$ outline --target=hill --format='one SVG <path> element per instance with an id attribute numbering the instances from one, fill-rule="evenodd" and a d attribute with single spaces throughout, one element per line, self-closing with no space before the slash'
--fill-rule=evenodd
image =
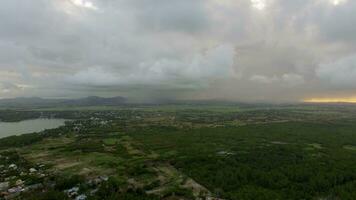
<path id="1" fill-rule="evenodd" d="M 0 107 L 5 108 L 39 108 L 48 107 L 71 106 L 113 106 L 122 105 L 126 103 L 126 98 L 120 96 L 107 98 L 94 96 L 90 96 L 90 97 L 75 99 L 48 99 L 36 97 L 27 98 L 23 98 L 1 99 L 0 102 Z"/>

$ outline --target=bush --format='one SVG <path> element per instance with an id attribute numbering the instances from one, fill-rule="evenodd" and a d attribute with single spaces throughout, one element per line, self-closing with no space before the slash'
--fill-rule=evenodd
<path id="1" fill-rule="evenodd" d="M 85 178 L 83 176 L 75 175 L 69 178 L 59 178 L 56 180 L 56 184 L 55 189 L 62 191 L 63 190 L 69 189 L 84 182 L 85 180 Z"/>

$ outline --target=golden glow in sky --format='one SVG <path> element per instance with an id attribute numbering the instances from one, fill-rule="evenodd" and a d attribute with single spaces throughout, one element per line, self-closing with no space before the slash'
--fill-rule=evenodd
<path id="1" fill-rule="evenodd" d="M 350 97 L 348 98 L 317 98 L 305 99 L 304 102 L 309 103 L 356 103 L 356 97 Z"/>

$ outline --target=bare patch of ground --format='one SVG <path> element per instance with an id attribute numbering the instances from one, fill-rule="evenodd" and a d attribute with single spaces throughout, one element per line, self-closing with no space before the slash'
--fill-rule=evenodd
<path id="1" fill-rule="evenodd" d="M 281 145 L 285 145 L 289 144 L 289 143 L 281 141 L 272 141 L 271 144 Z"/>
<path id="2" fill-rule="evenodd" d="M 344 145 L 343 148 L 349 150 L 356 151 L 356 146 L 352 145 Z"/>
<path id="3" fill-rule="evenodd" d="M 322 144 L 316 143 L 312 143 L 307 145 L 315 149 L 322 149 L 322 147 L 323 149 Z"/>

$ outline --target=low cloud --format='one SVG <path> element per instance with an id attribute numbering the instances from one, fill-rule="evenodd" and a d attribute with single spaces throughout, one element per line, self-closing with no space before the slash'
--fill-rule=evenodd
<path id="1" fill-rule="evenodd" d="M 292 87 L 301 85 L 305 83 L 305 81 L 304 77 L 298 74 L 283 74 L 281 80 L 287 84 L 287 85 Z"/>
<path id="2" fill-rule="evenodd" d="M 67 78 L 68 81 L 72 83 L 87 86 L 96 86 L 100 87 L 107 86 L 127 87 L 140 85 L 144 85 L 148 87 L 152 86 L 163 87 L 170 87 L 175 88 L 177 84 L 182 89 L 187 89 L 203 87 L 208 85 L 211 79 L 223 79 L 231 76 L 235 53 L 234 48 L 227 45 L 225 46 L 218 46 L 198 54 L 186 58 L 181 60 L 170 58 L 164 58 L 150 62 L 142 62 L 137 66 L 135 71 L 116 71 L 113 69 L 102 67 L 96 67 L 87 69 L 79 72 Z"/>
<path id="3" fill-rule="evenodd" d="M 324 83 L 335 87 L 348 88 L 355 88 L 356 90 L 356 55 L 349 55 L 351 56 L 344 57 L 332 62 L 321 64 L 319 66 L 316 70 L 316 73 L 317 77 L 321 79 Z"/>
<path id="4" fill-rule="evenodd" d="M 262 84 L 271 84 L 275 83 L 282 84 L 282 87 L 286 86 L 293 87 L 301 85 L 305 82 L 304 78 L 300 75 L 296 74 L 284 74 L 281 76 L 276 76 L 276 75 L 269 77 L 270 76 L 260 75 L 254 75 L 250 77 L 250 81 Z"/>
<path id="5" fill-rule="evenodd" d="M 278 77 L 274 76 L 270 77 L 263 75 L 253 75 L 249 80 L 257 83 L 268 84 L 275 82 L 277 82 L 281 80 Z"/>

